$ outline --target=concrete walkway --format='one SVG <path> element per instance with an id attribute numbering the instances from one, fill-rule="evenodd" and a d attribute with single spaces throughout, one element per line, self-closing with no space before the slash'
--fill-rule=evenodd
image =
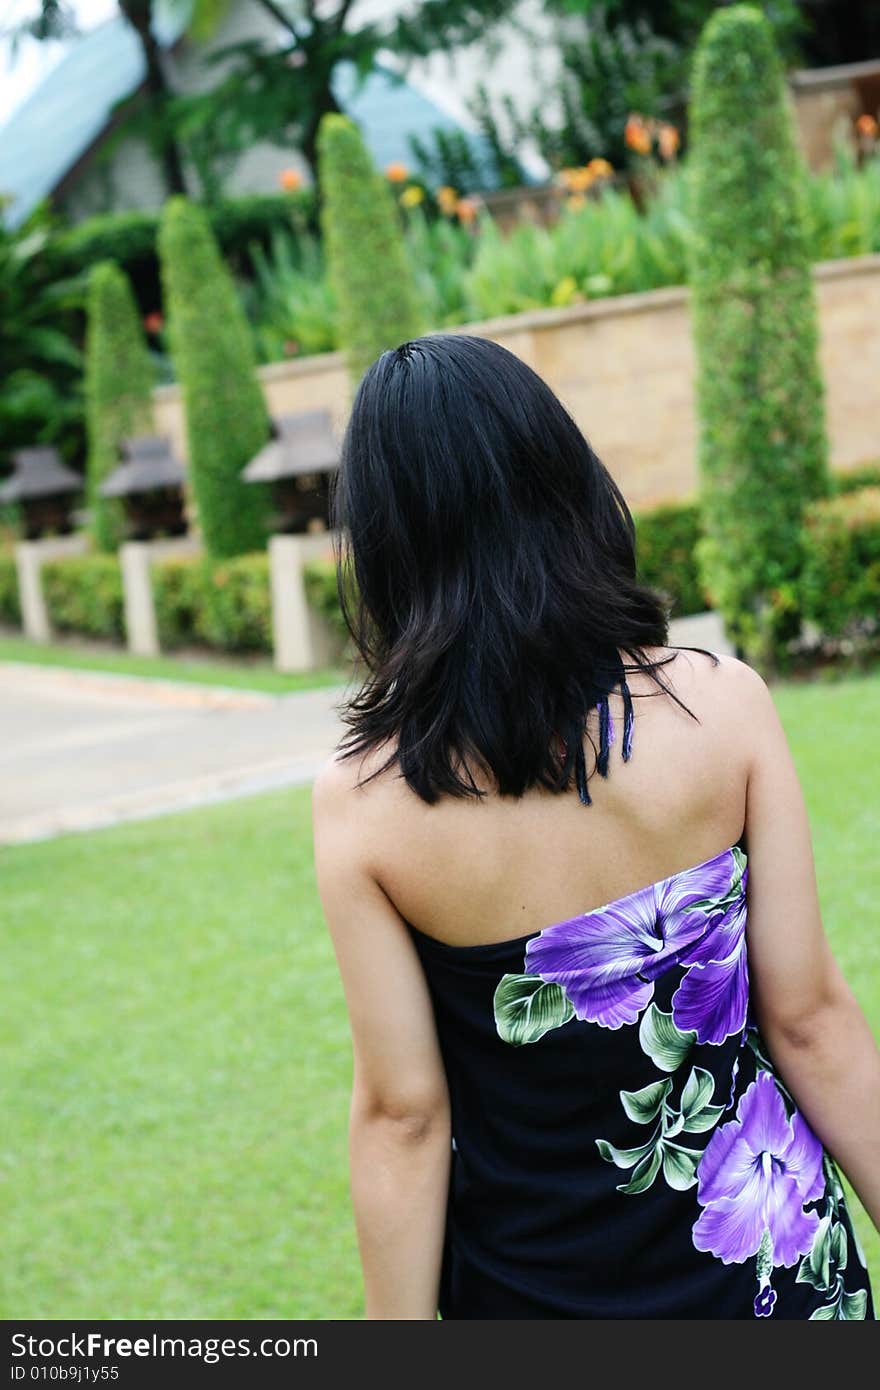
<path id="1" fill-rule="evenodd" d="M 343 732 L 337 712 L 345 687 L 277 695 L 15 663 L 1 663 L 0 678 L 0 844 L 22 843 L 190 808 L 274 788 L 309 783 Z M 713 614 L 674 623 L 670 641 L 679 645 L 699 645 L 717 652 L 729 650 Z"/>
<path id="2" fill-rule="evenodd" d="M 334 705 L 344 692 L 342 686 L 281 696 L 10 663 L 0 665 L 0 844 L 38 840 L 71 831 L 90 829 L 309 781 L 336 744 L 341 730 Z"/>

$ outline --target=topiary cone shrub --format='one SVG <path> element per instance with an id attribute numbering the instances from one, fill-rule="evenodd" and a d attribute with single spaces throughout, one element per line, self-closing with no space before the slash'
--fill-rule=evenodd
<path id="1" fill-rule="evenodd" d="M 356 126 L 346 117 L 332 112 L 322 118 L 318 138 L 321 221 L 328 272 L 336 306 L 338 335 L 354 383 L 381 352 L 424 333 L 426 326 L 414 275 L 407 257 L 399 217 L 385 179 L 377 172 Z"/>
<path id="2" fill-rule="evenodd" d="M 270 499 L 264 486 L 242 482 L 241 471 L 269 438 L 269 418 L 259 381 L 250 329 L 230 275 L 223 262 L 203 210 L 180 195 L 169 200 L 164 209 L 159 234 L 160 265 L 172 356 L 182 392 L 186 421 L 190 475 L 205 549 L 216 558 L 226 558 L 263 548 L 266 542 Z"/>
<path id="3" fill-rule="evenodd" d="M 153 431 L 151 394 L 155 375 L 143 333 L 138 310 L 127 276 L 115 262 L 105 261 L 94 265 L 88 279 L 85 367 L 85 395 L 87 438 L 86 488 L 90 530 L 97 550 L 107 552 L 115 551 L 124 535 L 124 509 L 120 500 L 101 497 L 98 487 L 119 462 L 119 445 L 124 438 Z"/>
<path id="4" fill-rule="evenodd" d="M 759 665 L 772 666 L 782 658 L 785 642 L 799 631 L 798 582 L 803 560 L 802 532 L 804 504 L 830 492 L 824 413 L 824 388 L 817 357 L 818 327 L 808 253 L 803 197 L 804 174 L 797 148 L 787 90 L 769 23 L 760 11 L 746 4 L 715 11 L 697 45 L 692 76 L 690 195 L 693 231 L 690 249 L 691 299 L 697 363 L 698 450 L 702 531 L 696 554 L 702 580 L 740 653 Z"/>

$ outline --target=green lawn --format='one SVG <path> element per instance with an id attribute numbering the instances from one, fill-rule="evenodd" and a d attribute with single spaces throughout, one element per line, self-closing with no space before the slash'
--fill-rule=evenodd
<path id="1" fill-rule="evenodd" d="M 153 658 L 136 656 L 120 649 L 64 641 L 46 645 L 18 636 L 0 635 L 0 663 L 11 661 L 179 681 L 207 685 L 280 693 L 320 688 L 346 683 L 350 676 L 349 669 L 331 668 L 300 674 L 284 674 L 275 670 L 268 661 L 251 659 L 231 660 L 215 659 L 208 655 L 203 658 L 164 656 Z"/>
<path id="2" fill-rule="evenodd" d="M 2 1011 L 4 1135 L 0 1143 L 4 1220 L 1 1316 L 8 1318 L 352 1318 L 360 1315 L 359 1277 L 347 1195 L 345 1137 L 350 1061 L 341 990 L 316 894 L 312 862 L 308 788 L 1 852 L 8 1006 Z M 880 1028 L 880 936 L 876 929 L 876 847 L 880 830 L 875 771 L 867 752 L 880 722 L 880 677 L 781 689 L 777 696 L 809 799 L 825 919 L 839 957 L 873 1023 Z M 880 1245 L 860 1215 L 860 1227 L 880 1285 Z"/>

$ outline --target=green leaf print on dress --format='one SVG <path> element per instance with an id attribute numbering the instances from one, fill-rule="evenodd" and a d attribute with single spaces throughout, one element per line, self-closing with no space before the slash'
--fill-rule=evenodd
<path id="1" fill-rule="evenodd" d="M 559 985 L 545 982 L 538 976 L 506 974 L 501 980 L 494 994 L 494 1013 L 497 1031 L 502 1040 L 516 1046 L 536 1042 L 550 1030 L 561 1026 L 574 1017 L 574 1010 Z"/>

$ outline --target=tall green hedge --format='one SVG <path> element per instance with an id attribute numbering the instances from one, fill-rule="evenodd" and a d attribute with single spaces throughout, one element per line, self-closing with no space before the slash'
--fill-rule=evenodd
<path id="1" fill-rule="evenodd" d="M 760 664 L 772 664 L 800 625 L 795 595 L 802 561 L 802 514 L 805 503 L 830 491 L 824 416 L 824 390 L 817 357 L 817 324 L 806 237 L 802 167 L 797 150 L 789 100 L 770 25 L 754 6 L 736 5 L 713 13 L 696 49 L 692 78 L 690 189 L 693 232 L 690 250 L 693 320 L 697 358 L 697 390 L 703 531 L 697 555 L 703 581 L 741 653 Z"/>
<path id="2" fill-rule="evenodd" d="M 318 138 L 321 221 L 329 276 L 336 303 L 338 336 L 355 383 L 379 353 L 425 332 L 424 312 L 405 248 L 399 216 L 386 180 L 375 168 L 356 126 L 346 117 L 332 112 L 322 119 Z"/>
<path id="3" fill-rule="evenodd" d="M 190 471 L 203 539 L 209 553 L 220 559 L 259 549 L 266 541 L 269 498 L 263 486 L 244 483 L 239 474 L 268 439 L 269 425 L 265 402 L 258 380 L 250 330 L 229 272 L 223 263 L 204 211 L 179 195 L 169 200 L 164 210 L 159 235 L 162 280 L 172 356 L 181 387 L 186 418 Z"/>
<path id="4" fill-rule="evenodd" d="M 87 439 L 88 445 L 86 477 L 90 527 L 97 549 L 108 552 L 114 551 L 122 538 L 124 515 L 120 500 L 100 497 L 99 485 L 118 464 L 121 439 L 153 430 L 151 393 L 155 376 L 131 288 L 125 273 L 113 262 L 105 261 L 93 266 L 88 284 L 85 385 Z"/>

